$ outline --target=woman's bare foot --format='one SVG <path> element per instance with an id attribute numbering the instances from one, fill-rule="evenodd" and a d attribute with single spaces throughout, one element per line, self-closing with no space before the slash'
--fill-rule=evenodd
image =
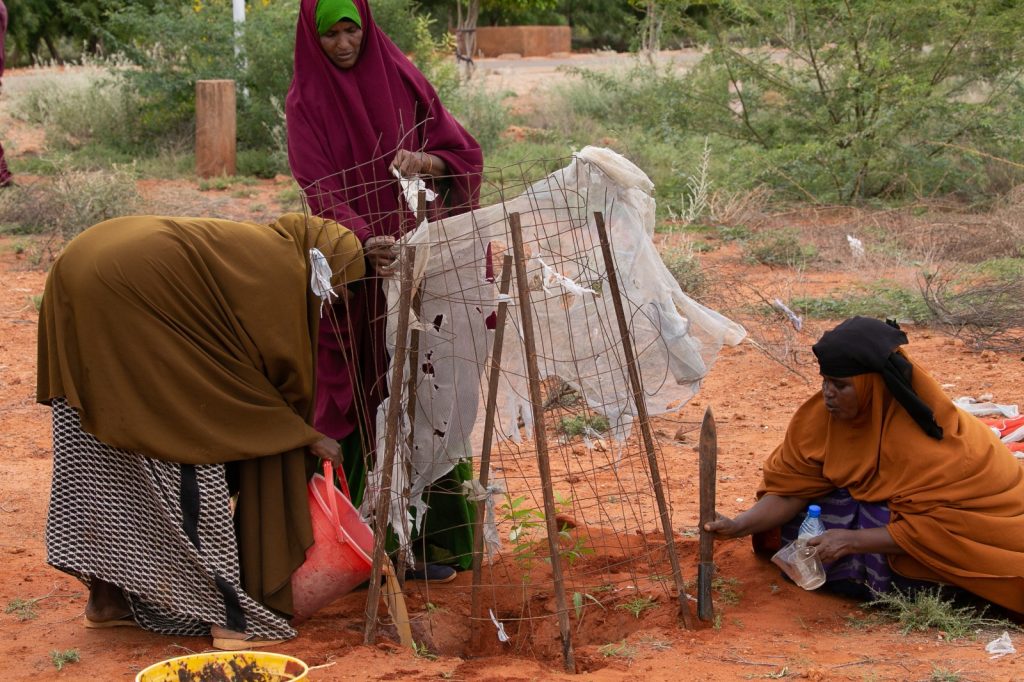
<path id="1" fill-rule="evenodd" d="M 98 624 L 115 621 L 131 620 L 132 616 L 130 606 L 121 589 L 114 585 L 105 581 L 94 579 L 90 582 L 89 598 L 85 610 L 86 620 Z"/>

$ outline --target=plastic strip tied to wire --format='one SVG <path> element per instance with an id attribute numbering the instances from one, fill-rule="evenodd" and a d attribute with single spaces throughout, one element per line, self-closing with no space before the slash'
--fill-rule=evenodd
<path id="1" fill-rule="evenodd" d="M 409 327 L 419 330 L 415 425 L 403 418 L 394 475 L 408 478 L 412 515 L 402 500 L 392 505 L 391 523 L 404 545 L 427 508 L 421 494 L 462 460 L 479 451 L 487 369 L 494 332 L 487 325 L 500 300 L 495 270 L 511 243 L 507 215 L 519 213 L 528 257 L 526 268 L 534 315 L 541 378 L 557 377 L 579 392 L 590 409 L 608 418 L 613 436 L 620 446 L 629 436 L 636 413 L 593 214 L 603 212 L 650 414 L 677 410 L 696 393 L 723 345 L 736 345 L 746 336 L 744 328 L 686 296 L 663 263 L 653 241 L 655 214 L 652 182 L 638 167 L 611 150 L 586 146 L 566 166 L 527 186 L 519 195 L 470 212 L 422 225 L 402 240 L 417 249 L 413 289 L 419 298 L 418 315 Z M 505 297 L 509 305 L 497 399 L 497 437 L 521 442 L 520 423 L 529 439 L 533 430 L 517 299 Z M 396 277 L 384 282 L 388 303 L 388 346 L 394 351 L 400 282 Z M 377 415 L 378 455 L 383 447 L 385 401 Z M 380 471 L 373 471 L 369 491 L 375 490 Z M 393 490 L 400 490 L 404 480 L 394 480 Z"/>

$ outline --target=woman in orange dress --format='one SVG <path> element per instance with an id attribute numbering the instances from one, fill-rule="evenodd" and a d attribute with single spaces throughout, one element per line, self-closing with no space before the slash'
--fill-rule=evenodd
<path id="1" fill-rule="evenodd" d="M 829 583 L 860 585 L 868 593 L 917 584 L 906 580 L 953 585 L 1015 612 L 1024 614 L 1024 468 L 985 424 L 956 407 L 934 379 L 899 347 L 907 343 L 906 334 L 893 324 L 855 316 L 825 334 L 813 348 L 822 374 L 822 389 L 796 410 L 783 441 L 766 461 L 757 504 L 734 519 L 722 517 L 704 527 L 724 538 L 760 535 L 781 527 L 783 540 L 792 540 L 808 502 L 820 503 L 827 532 L 811 541 L 825 564 Z"/>

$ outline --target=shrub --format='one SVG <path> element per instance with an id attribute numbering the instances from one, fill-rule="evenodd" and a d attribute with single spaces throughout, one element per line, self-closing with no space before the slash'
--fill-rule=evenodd
<path id="1" fill-rule="evenodd" d="M 699 297 L 707 288 L 707 279 L 702 269 L 699 261 L 694 255 L 692 244 L 685 247 L 671 247 L 661 254 L 664 264 L 684 292 L 693 297 Z"/>
<path id="2" fill-rule="evenodd" d="M 51 178 L 5 190 L 0 196 L 0 223 L 17 232 L 24 233 L 51 234 L 59 244 L 70 239 L 87 227 L 104 220 L 134 212 L 141 199 L 136 189 L 134 171 L 124 168 L 116 168 L 110 171 L 61 170 Z"/>
<path id="3" fill-rule="evenodd" d="M 130 136 L 139 109 L 121 79 L 104 67 L 89 72 L 79 79 L 41 79 L 40 85 L 19 96 L 14 107 L 15 116 L 44 127 L 48 144 L 62 151 L 74 150 L 99 142 L 118 151 L 134 151 L 138 142 Z"/>
<path id="4" fill-rule="evenodd" d="M 688 79 L 692 118 L 699 129 L 741 139 L 764 150 L 770 181 L 799 195 L 819 196 L 844 202 L 878 196 L 925 195 L 936 191 L 976 194 L 1008 183 L 991 172 L 985 154 L 1019 160 L 1022 90 L 1017 82 L 1024 57 L 1018 41 L 1024 18 L 1015 5 L 999 0 L 943 4 L 940 12 L 927 0 L 841 2 L 837 0 L 757 0 L 741 3 L 725 2 L 710 23 L 711 53 Z M 754 48 L 769 43 L 791 56 L 784 60 L 774 51 Z"/>
<path id="5" fill-rule="evenodd" d="M 889 318 L 924 323 L 933 320 L 933 316 L 920 291 L 912 290 L 893 283 L 881 282 L 868 287 L 824 297 L 797 297 L 790 301 L 791 306 L 798 312 L 812 318 L 836 320 L 858 315 L 879 318 Z"/>
<path id="6" fill-rule="evenodd" d="M 279 122 L 271 97 L 282 98 L 290 83 L 292 71 L 293 40 L 281 38 L 294 35 L 298 4 L 280 1 L 250 4 L 240 42 L 242 59 L 236 58 L 231 2 L 227 0 L 207 0 L 197 5 L 165 5 L 155 10 L 133 4 L 112 13 L 108 20 L 111 39 L 128 61 L 128 65 L 118 71 L 130 96 L 138 106 L 138 116 L 126 133 L 133 143 L 179 137 L 191 137 L 194 125 L 194 97 L 196 80 L 231 78 L 237 82 L 238 134 L 240 148 L 259 148 L 265 145 L 266 130 Z"/>
<path id="7" fill-rule="evenodd" d="M 495 152 L 502 143 L 501 135 L 509 125 L 509 114 L 501 99 L 486 91 L 481 86 L 467 84 L 451 92 L 445 104 L 459 121 L 480 143 L 486 162 L 489 155 Z"/>
<path id="8" fill-rule="evenodd" d="M 766 231 L 758 233 L 744 244 L 744 253 L 749 260 L 771 266 L 798 267 L 803 267 L 817 257 L 817 249 L 812 245 L 802 243 L 799 232 L 792 229 Z"/>

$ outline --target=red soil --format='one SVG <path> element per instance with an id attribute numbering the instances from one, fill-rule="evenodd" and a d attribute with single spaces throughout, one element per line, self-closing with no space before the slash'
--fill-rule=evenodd
<path id="1" fill-rule="evenodd" d="M 656 532 L 625 536 L 602 527 L 601 521 L 576 511 L 573 538 L 585 533 L 593 552 L 569 568 L 567 581 L 591 591 L 603 605 L 585 599 L 582 622 L 572 617 L 578 679 L 680 679 L 723 680 L 792 677 L 820 680 L 926 680 L 944 669 L 973 680 L 1024 680 L 1024 655 L 989 661 L 983 645 L 998 633 L 981 633 L 977 639 L 950 641 L 935 631 L 902 635 L 893 625 L 863 624 L 864 613 L 855 602 L 821 593 L 808 593 L 782 580 L 774 566 L 754 556 L 745 541 L 721 542 L 716 553 L 717 573 L 728 582 L 716 595 L 720 622 L 686 630 L 677 623 L 668 566 Z M 78 582 L 46 566 L 43 539 L 51 456 L 48 409 L 34 404 L 36 310 L 31 299 L 42 292 L 45 275 L 12 250 L 13 240 L 0 241 L 0 312 L 0 439 L 7 461 L 0 475 L 0 604 L 38 598 L 34 617 L 22 621 L 16 613 L 0 614 L 0 652 L 8 679 L 127 679 L 147 664 L 207 647 L 206 638 L 172 638 L 130 629 L 95 631 L 81 627 L 86 593 Z M 469 648 L 469 574 L 461 574 L 453 584 L 430 587 L 409 583 L 407 597 L 416 639 L 439 656 L 434 661 L 398 647 L 391 630 L 383 628 L 377 646 L 361 646 L 365 591 L 350 594 L 302 626 L 299 637 L 278 649 L 320 667 L 309 674 L 312 680 L 373 679 L 460 679 L 493 680 L 562 679 L 559 636 L 544 548 L 539 546 L 524 588 L 521 565 L 507 559 L 484 576 L 491 588 L 484 600 L 506 624 L 512 642 L 499 644 L 491 624 L 484 624 L 481 649 Z M 731 515 L 749 506 L 762 459 L 781 438 L 790 414 L 814 388 L 746 343 L 725 352 L 698 397 L 670 419 L 657 421 L 655 428 L 674 505 L 673 520 L 685 578 L 692 580 L 696 574 L 697 470 L 694 430 L 707 404 L 713 406 L 719 423 L 719 511 Z M 999 402 L 1024 403 L 1020 380 L 1023 357 L 1004 353 L 976 353 L 933 331 L 910 329 L 911 351 L 955 395 L 992 393 Z M 739 264 L 735 253 L 722 248 L 706 257 L 722 272 L 770 283 L 773 272 Z M 810 273 L 797 288 L 804 294 L 849 283 L 849 277 L 837 272 Z M 78 649 L 81 659 L 57 672 L 50 660 L 51 650 Z M 636 617 L 620 606 L 642 593 L 655 603 Z M 615 475 L 607 469 L 594 473 L 598 486 Z M 813 334 L 796 337 L 804 353 Z M 586 582 L 599 574 L 605 583 Z M 1022 650 L 1024 637 L 1013 635 Z"/>

